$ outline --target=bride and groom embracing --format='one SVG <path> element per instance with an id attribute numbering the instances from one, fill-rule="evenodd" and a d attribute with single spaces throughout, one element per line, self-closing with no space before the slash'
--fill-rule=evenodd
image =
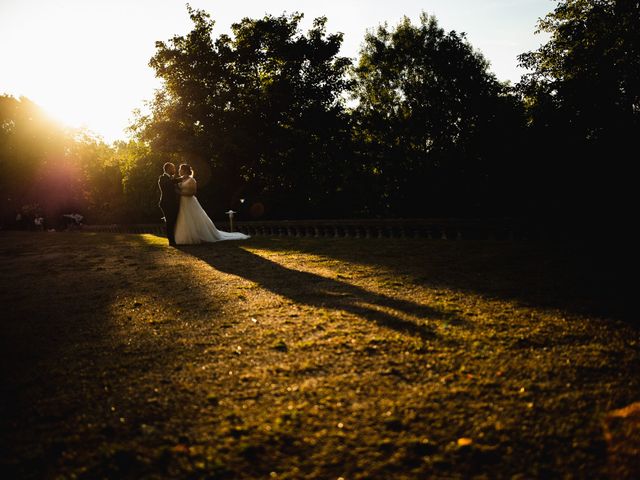
<path id="1" fill-rule="evenodd" d="M 163 213 L 166 223 L 167 237 L 171 246 L 180 245 L 189 245 L 214 242 L 225 240 L 242 240 L 250 237 L 241 233 L 231 233 L 218 230 L 201 206 L 195 196 L 197 189 L 197 185 L 192 167 L 187 164 L 181 164 L 176 175 L 176 166 L 172 163 L 168 162 L 163 165 L 163 173 L 159 178 L 158 183 L 160 190 L 160 197 L 159 206 Z"/>

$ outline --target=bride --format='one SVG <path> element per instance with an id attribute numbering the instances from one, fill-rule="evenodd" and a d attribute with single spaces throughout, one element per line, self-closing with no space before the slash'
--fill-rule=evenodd
<path id="1" fill-rule="evenodd" d="M 239 240 L 248 239 L 250 236 L 237 232 L 230 233 L 218 230 L 215 226 L 212 221 L 203 209 L 195 196 L 197 189 L 197 185 L 196 181 L 193 177 L 193 169 L 187 164 L 180 165 L 178 173 L 180 178 L 178 185 L 180 198 L 179 210 L 175 228 L 175 236 L 176 244 L 181 245 L 187 245 L 214 242 L 225 240 Z"/>

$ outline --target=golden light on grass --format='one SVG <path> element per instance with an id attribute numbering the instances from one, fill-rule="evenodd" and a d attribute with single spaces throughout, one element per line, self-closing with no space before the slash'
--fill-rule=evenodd
<path id="1" fill-rule="evenodd" d="M 250 241 L 169 249 L 164 238 L 154 235 L 82 234 L 29 235 L 8 231 L 0 240 L 7 264 L 2 291 L 11 302 L 1 326 L 12 347 L 1 352 L 21 360 L 8 386 L 23 388 L 32 404 L 19 404 L 18 420 L 42 411 L 37 430 L 28 422 L 11 422 L 20 462 L 32 462 L 29 452 L 42 443 L 42 431 L 54 438 L 83 438 L 75 447 L 73 462 L 60 467 L 68 477 L 93 465 L 107 473 L 103 452 L 92 446 L 105 443 L 106 448 L 140 455 L 160 477 L 168 457 L 178 476 L 189 476 L 196 462 L 202 471 L 216 472 L 221 458 L 235 479 L 262 458 L 286 477 L 333 478 L 353 473 L 331 470 L 333 465 L 354 463 L 346 447 L 361 459 L 363 477 L 388 478 L 404 476 L 409 465 L 411 478 L 455 478 L 478 472 L 537 472 L 603 477 L 606 460 L 601 428 L 602 416 L 614 406 L 624 406 L 638 391 L 638 332 L 608 318 L 575 314 L 570 306 L 550 309 L 486 291 L 486 278 L 477 280 L 464 293 L 454 287 L 469 279 L 457 276 L 461 266 L 486 272 L 485 254 L 496 260 L 506 254 L 532 264 L 530 245 L 487 243 L 478 265 L 476 247 L 473 243 L 352 241 L 254 238 Z M 407 328 L 410 315 L 419 314 L 425 303 L 436 311 L 458 313 L 429 322 L 431 335 L 423 338 Z M 521 291 L 536 291 L 541 287 L 536 276 L 522 276 Z M 495 266 L 491 278 L 505 273 Z"/>
<path id="2" fill-rule="evenodd" d="M 151 246 L 167 246 L 167 241 L 166 237 L 161 237 L 156 235 L 150 234 L 143 234 L 139 236 L 141 237 L 141 239 L 147 244 Z"/>

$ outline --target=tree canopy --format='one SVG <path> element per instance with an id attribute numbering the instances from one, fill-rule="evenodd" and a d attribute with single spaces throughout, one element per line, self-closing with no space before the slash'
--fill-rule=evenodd
<path id="1" fill-rule="evenodd" d="M 256 20 L 246 18 L 232 26 L 233 37 L 222 35 L 214 40 L 210 34 L 214 23 L 204 11 L 189 9 L 195 27 L 188 35 L 157 43 L 157 51 L 150 64 L 163 81 L 163 87 L 156 92 L 150 116 L 140 117 L 135 129 L 141 139 L 148 141 L 154 150 L 176 159 L 194 163 L 196 170 L 204 170 L 216 180 L 210 195 L 218 209 L 239 207 L 238 198 L 246 196 L 252 205 L 264 205 L 272 216 L 323 215 L 340 186 L 344 168 L 343 146 L 348 139 L 348 125 L 341 96 L 348 84 L 345 72 L 350 60 L 338 56 L 342 35 L 326 33 L 325 18 L 316 18 L 306 35 L 299 30 L 302 14 L 274 17 L 269 15 Z"/>
<path id="2" fill-rule="evenodd" d="M 339 55 L 343 34 L 327 32 L 325 17 L 315 18 L 307 32 L 301 30 L 302 13 L 239 20 L 226 35 L 213 36 L 214 21 L 206 12 L 187 7 L 193 26 L 188 33 L 157 42 L 149 65 L 163 82 L 150 101 L 148 113 L 137 112 L 128 139 L 109 145 L 87 132 L 61 128 L 26 98 L 0 97 L 0 189 L 3 223 L 25 208 L 54 217 L 70 210 L 82 211 L 90 222 L 159 221 L 156 180 L 164 161 L 192 164 L 199 182 L 198 198 L 215 219 L 231 207 L 244 219 L 378 217 L 488 216 L 535 217 L 569 223 L 569 219 L 620 215 L 630 209 L 634 141 L 640 125 L 640 2 L 609 0 L 562 0 L 537 26 L 551 36 L 538 50 L 524 53 L 518 58 L 528 72 L 514 88 L 497 80 L 484 56 L 472 46 L 464 33 L 443 30 L 433 16 L 423 13 L 416 25 L 406 17 L 396 26 L 381 25 L 366 34 L 356 62 Z"/>
<path id="3" fill-rule="evenodd" d="M 619 215 L 630 208 L 630 193 L 634 188 L 628 183 L 632 177 L 635 140 L 640 124 L 640 2 L 612 0 L 566 0 L 558 2 L 555 10 L 539 21 L 539 31 L 550 33 L 550 40 L 537 50 L 520 55 L 521 65 L 531 70 L 518 86 L 524 98 L 529 116 L 532 152 L 539 161 L 538 176 L 548 187 L 546 194 L 551 203 L 546 209 L 558 211 L 566 220 L 575 217 L 606 218 Z"/>
<path id="4" fill-rule="evenodd" d="M 476 215 L 489 207 L 491 196 L 500 185 L 498 178 L 501 168 L 507 168 L 505 154 L 518 127 L 518 109 L 506 86 L 499 83 L 490 71 L 487 60 L 469 44 L 465 35 L 453 31 L 447 32 L 438 25 L 436 18 L 423 13 L 417 26 L 406 18 L 392 30 L 386 24 L 367 34 L 355 72 L 354 98 L 359 102 L 354 112 L 355 133 L 372 176 L 371 180 L 379 190 L 385 203 L 377 207 L 396 215 Z"/>
<path id="5" fill-rule="evenodd" d="M 84 131 L 63 128 L 31 101 L 23 97 L 18 99 L 6 95 L 0 97 L 0 202 L 0 217 L 4 224 L 20 214 L 32 219 L 36 215 L 43 215 L 49 218 L 49 225 L 60 223 L 60 214 L 81 212 L 91 215 L 94 221 L 109 222 L 117 221 L 122 211 L 121 180 L 120 168 L 109 147 L 103 142 Z"/>

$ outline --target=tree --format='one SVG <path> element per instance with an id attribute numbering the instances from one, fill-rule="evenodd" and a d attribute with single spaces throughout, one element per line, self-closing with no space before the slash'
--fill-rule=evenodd
<path id="1" fill-rule="evenodd" d="M 22 210 L 24 206 L 42 204 L 43 198 L 37 186 L 44 174 L 46 168 L 64 153 L 65 143 L 63 130 L 43 113 L 38 106 L 25 97 L 17 98 L 5 95 L 0 97 L 0 190 L 3 222 L 9 222 Z M 59 197 L 55 201 L 62 201 Z"/>
<path id="2" fill-rule="evenodd" d="M 413 25 L 407 17 L 393 30 L 384 25 L 366 35 L 359 62 L 355 70 L 354 98 L 359 102 L 354 112 L 357 137 L 366 169 L 382 203 L 376 209 L 400 216 L 449 215 L 477 215 L 509 200 L 502 180 L 510 167 L 513 139 L 518 137 L 520 122 L 517 102 L 488 70 L 489 64 L 480 53 L 474 50 L 463 33 L 447 32 L 440 28 L 435 17 L 422 13 L 419 25 Z"/>
<path id="3" fill-rule="evenodd" d="M 309 216 L 326 212 L 344 183 L 341 177 L 348 156 L 343 153 L 350 137 L 341 95 L 347 84 L 345 73 L 350 60 L 337 56 L 342 39 L 341 34 L 326 35 L 325 18 L 317 18 L 306 36 L 298 30 L 302 14 L 276 17 L 269 16 L 256 20 L 246 18 L 232 26 L 233 37 L 222 35 L 214 41 L 212 37 L 213 22 L 205 12 L 188 8 L 194 27 L 190 33 L 156 44 L 157 50 L 150 63 L 164 84 L 156 93 L 149 116 L 140 116 L 134 128 L 139 139 L 148 143 L 154 152 L 191 163 L 205 178 L 212 177 L 216 187 L 200 190 L 199 198 L 216 206 L 210 210 L 219 213 L 228 208 L 237 208 L 239 197 L 246 197 L 249 204 L 263 204 L 276 216 Z"/>
<path id="4" fill-rule="evenodd" d="M 114 155 L 120 168 L 122 180 L 122 188 L 124 200 L 124 206 L 121 218 L 131 223 L 142 222 L 158 223 L 162 215 L 158 205 L 159 195 L 158 178 L 162 171 L 162 167 L 166 159 L 159 153 L 153 152 L 151 148 L 142 142 L 132 139 L 128 141 L 117 141 L 114 145 Z"/>
<path id="5" fill-rule="evenodd" d="M 82 208 L 89 223 L 117 223 L 122 221 L 125 206 L 124 201 L 121 166 L 115 154 L 114 148 L 106 144 L 99 138 L 81 131 L 76 133 L 68 149 L 68 155 L 77 166 L 78 174 L 81 180 L 82 196 L 82 202 L 78 208 Z"/>
<path id="6" fill-rule="evenodd" d="M 60 214 L 79 212 L 93 223 L 114 222 L 120 218 L 122 203 L 120 168 L 113 158 L 113 150 L 100 139 L 85 131 L 65 128 L 46 115 L 39 106 L 24 97 L 19 99 L 9 96 L 0 96 L 0 194 L 3 201 L 0 205 L 0 218 L 3 223 L 12 225 L 17 213 L 24 213 L 28 216 L 44 215 L 47 226 L 57 227 L 60 222 Z"/>
<path id="7" fill-rule="evenodd" d="M 640 123 L 640 2 L 627 0 L 565 0 L 558 2 L 555 10 L 539 21 L 538 30 L 550 33 L 550 40 L 537 50 L 519 56 L 521 65 L 531 70 L 518 86 L 525 99 L 534 140 L 535 153 L 540 159 L 541 182 L 549 199 L 548 212 L 559 212 L 565 217 L 581 217 L 601 221 L 600 215 L 607 217 L 627 210 L 630 203 L 628 196 L 634 189 L 629 183 L 634 163 L 628 152 L 635 150 L 635 141 Z"/>

